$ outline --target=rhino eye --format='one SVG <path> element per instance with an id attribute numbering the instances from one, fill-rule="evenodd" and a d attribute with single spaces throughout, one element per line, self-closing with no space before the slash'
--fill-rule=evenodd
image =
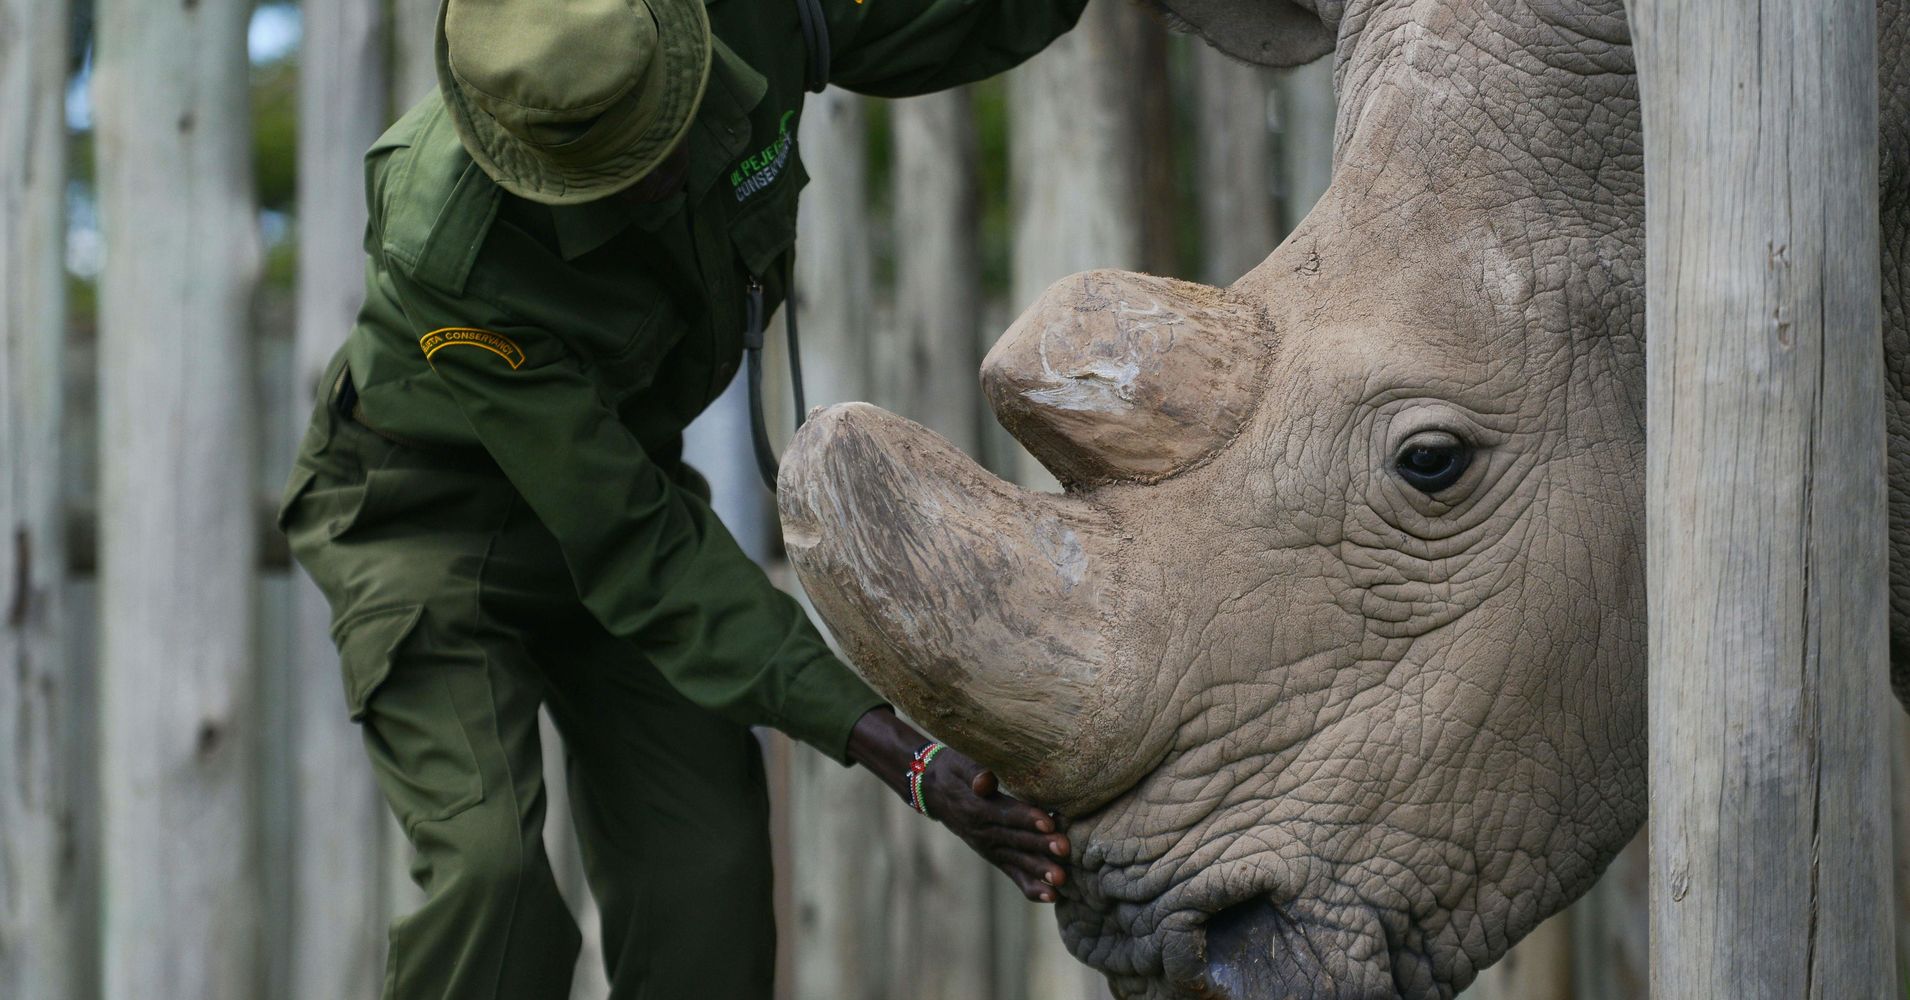
<path id="1" fill-rule="evenodd" d="M 1451 434 L 1436 433 L 1419 436 L 1407 442 L 1396 460 L 1395 467 L 1399 474 L 1409 485 L 1428 495 L 1434 495 L 1456 483 L 1468 467 L 1472 457 L 1471 448 Z"/>

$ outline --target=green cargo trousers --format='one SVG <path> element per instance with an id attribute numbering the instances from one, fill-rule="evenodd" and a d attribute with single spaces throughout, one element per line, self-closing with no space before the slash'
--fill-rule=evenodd
<path id="1" fill-rule="evenodd" d="M 759 749 L 748 730 L 692 704 L 663 681 L 638 648 L 607 633 L 579 602 L 556 544 L 499 473 L 479 456 L 444 456 L 401 446 L 359 426 L 345 413 L 336 361 L 295 465 L 278 518 L 294 554 L 330 599 L 349 715 L 358 722 L 382 792 L 417 852 L 412 874 L 427 896 L 424 906 L 393 924 L 384 990 L 386 1000 L 565 1000 L 581 937 L 557 889 L 541 840 L 545 806 L 537 710 L 547 705 L 564 741 L 571 801 L 588 882 L 600 905 L 607 970 L 615 1000 L 768 997 L 771 991 L 774 941 L 766 784 Z"/>

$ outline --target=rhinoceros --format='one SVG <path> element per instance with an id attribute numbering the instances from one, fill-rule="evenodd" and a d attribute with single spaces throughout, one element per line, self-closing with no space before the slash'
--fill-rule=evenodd
<path id="1" fill-rule="evenodd" d="M 922 426 L 861 403 L 822 410 L 792 443 L 779 490 L 788 551 L 816 606 L 870 682 L 941 738 L 997 771 L 1015 792 L 1072 818 L 1073 874 L 1056 912 L 1067 946 L 1126 998 L 1449 998 L 1535 926 L 1585 891 L 1645 819 L 1644 196 L 1640 111 L 1626 13 L 1619 0 L 1166 0 L 1183 24 L 1241 59 L 1287 65 L 1334 53 L 1339 111 L 1334 179 L 1323 199 L 1266 261 L 1229 288 L 1102 270 L 1060 280 L 1016 322 L 984 361 L 983 386 L 998 418 L 1065 486 L 1062 494 L 1029 492 L 998 479 Z M 1894 648 L 1910 651 L 1910 409 L 1903 390 L 1910 351 L 1901 295 L 1910 222 L 1901 4 L 1882 7 L 1886 326 L 1889 349 Z"/>

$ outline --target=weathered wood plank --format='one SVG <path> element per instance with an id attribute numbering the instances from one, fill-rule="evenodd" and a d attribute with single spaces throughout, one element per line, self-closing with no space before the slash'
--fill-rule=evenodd
<path id="1" fill-rule="evenodd" d="M 1885 739 L 1885 523 L 1879 271 L 1875 1 L 1636 0 L 1631 9 L 1644 112 L 1648 234 L 1648 498 L 1649 520 L 1652 995 L 1667 997 L 1848 997 L 1885 995 L 1892 987 Z"/>
<path id="2" fill-rule="evenodd" d="M 1135 98 L 1129 68 L 1138 50 L 1144 15 L 1119 5 L 1090 5 L 1074 30 L 1009 75 L 1011 196 L 1014 219 L 1012 297 L 1018 308 L 1031 303 L 1053 280 L 1094 267 L 1139 267 L 1142 256 L 1138 209 L 1140 161 L 1131 131 Z"/>
<path id="3" fill-rule="evenodd" d="M 1329 57 L 1278 74 L 1280 120 L 1282 231 L 1291 231 L 1312 208 L 1331 182 L 1336 124 L 1334 60 Z"/>
<path id="4" fill-rule="evenodd" d="M 258 993 L 259 884 L 253 763 L 258 743 L 253 633 L 256 548 L 249 311 L 261 258 L 249 167 L 247 27 L 251 5 L 243 0 L 203 0 L 189 5 L 103 0 L 98 7 L 95 91 L 99 190 L 108 258 L 101 284 L 101 779 L 103 803 L 104 991 L 107 996 L 242 1000 Z"/>
<path id="5" fill-rule="evenodd" d="M 546 798 L 546 816 L 543 841 L 557 885 L 583 940 L 573 970 L 570 1000 L 601 1000 L 610 993 L 604 964 L 600 912 L 587 883 L 582 852 L 572 814 L 573 802 L 568 781 L 568 764 L 559 730 L 547 710 L 540 710 L 538 720 Z"/>
<path id="6" fill-rule="evenodd" d="M 928 426 L 973 456 L 979 449 L 983 409 L 976 376 L 981 356 L 979 317 L 981 294 L 976 170 L 977 140 L 973 104 L 967 91 L 954 91 L 891 103 L 893 229 L 896 249 L 895 328 L 875 341 L 873 401 Z M 889 901 L 889 995 L 939 1000 L 987 1000 L 992 994 L 991 881 L 1002 877 L 948 830 L 902 808 L 889 808 L 886 834 L 895 851 L 895 877 Z"/>
<path id="7" fill-rule="evenodd" d="M 1276 210 L 1273 137 L 1268 127 L 1273 76 L 1270 70 L 1237 61 L 1202 43 L 1192 48 L 1197 120 L 1196 167 L 1202 242 L 1199 279 L 1212 285 L 1227 286 L 1265 259 L 1277 245 L 1281 232 Z"/>
<path id="8" fill-rule="evenodd" d="M 1094 267 L 1139 268 L 1143 259 L 1139 203 L 1141 165 L 1132 129 L 1136 104 L 1132 68 L 1141 49 L 1141 32 L 1155 29 L 1140 10 L 1119 5 L 1089 5 L 1076 28 L 1009 75 L 1011 197 L 1014 226 L 1011 298 L 1017 311 L 1033 303 L 1052 281 Z M 1005 882 L 993 888 L 1001 897 L 998 954 L 1006 964 L 998 988 L 1002 1000 L 1066 1000 L 1107 995 L 1103 978 L 1074 960 L 1062 946 L 1051 908 L 1025 902 Z M 1024 452 L 1014 475 L 1025 485 L 1054 488 L 1054 479 Z"/>
<path id="9" fill-rule="evenodd" d="M 1614 860 L 1598 884 L 1570 910 L 1574 915 L 1574 970 L 1575 1000 L 1631 1000 L 1648 995 L 1650 942 L 1649 937 L 1649 884 L 1648 833 L 1641 832 Z"/>
<path id="10" fill-rule="evenodd" d="M 1892 802 L 1891 815 L 1893 835 L 1892 854 L 1894 936 L 1896 951 L 1894 971 L 1898 994 L 1910 993 L 1910 716 L 1902 712 L 1888 712 L 1891 717 L 1889 728 Z"/>
<path id="11" fill-rule="evenodd" d="M 929 426 L 972 455 L 978 447 L 985 412 L 976 376 L 982 355 L 979 210 L 976 174 L 977 138 L 971 94 L 960 90 L 894 102 L 889 106 L 893 157 L 892 198 L 896 269 L 895 301 L 896 329 L 873 341 L 875 402 Z"/>
<path id="12" fill-rule="evenodd" d="M 784 930 L 794 960 L 792 994 L 799 1000 L 882 1000 L 887 994 L 887 897 L 894 859 L 881 834 L 892 793 L 859 769 L 846 769 L 800 746 L 788 756 L 791 871 L 796 924 Z M 813 405 L 865 398 L 870 386 L 870 317 L 873 311 L 873 274 L 867 213 L 866 110 L 863 98 L 833 88 L 808 100 L 800 127 L 800 145 L 811 181 L 804 193 L 798 233 L 797 302 L 786 307 L 798 309 L 808 403 Z"/>
<path id="13" fill-rule="evenodd" d="M 0 748 L 0 887 L 0 996 L 71 1000 L 81 993 L 80 969 L 92 959 L 80 951 L 79 923 L 85 910 L 74 887 L 78 854 L 73 808 L 81 792 L 72 732 L 78 709 L 66 663 L 65 563 L 59 514 L 66 310 L 63 266 L 66 178 L 64 102 L 69 4 L 42 0 L 0 0 L 0 161 Z"/>
<path id="14" fill-rule="evenodd" d="M 1910 992 L 1910 717 L 1900 712 L 1889 712 L 1891 719 L 1891 829 L 1891 885 L 1897 933 L 1897 993 Z"/>
<path id="15" fill-rule="evenodd" d="M 1568 909 L 1541 924 L 1496 963 L 1484 971 L 1462 995 L 1467 1000 L 1573 1000 L 1573 912 Z"/>
<path id="16" fill-rule="evenodd" d="M 393 64 L 391 95 L 393 118 L 433 91 L 438 87 L 435 65 L 435 32 L 441 0 L 390 0 Z"/>
<path id="17" fill-rule="evenodd" d="M 1133 45 L 1125 83 L 1131 97 L 1127 134 L 1150 139 L 1132 143 L 1138 160 L 1136 215 L 1140 226 L 1141 251 L 1140 269 L 1151 274 L 1178 275 L 1185 273 L 1180 243 L 1183 212 L 1199 210 L 1178 196 L 1179 148 L 1176 105 L 1187 100 L 1170 69 L 1171 50 L 1184 53 L 1187 45 L 1205 49 L 1197 40 L 1186 37 L 1170 40 L 1163 23 L 1151 17 L 1137 17 L 1138 5 L 1128 12 Z"/>
<path id="18" fill-rule="evenodd" d="M 308 577 L 296 569 L 291 575 L 289 654 L 284 662 L 289 774 L 292 786 L 290 956 L 287 995 L 294 1000 L 345 1000 L 376 997 L 382 985 L 386 919 L 379 846 L 384 810 L 358 732 L 343 709 L 336 651 L 329 637 L 330 608 Z M 357 155 L 382 132 L 388 111 L 386 12 L 383 0 L 333 0 L 305 7 L 299 67 L 298 270 L 292 370 L 291 427 L 303 429 L 315 403 L 323 368 L 348 333 L 363 298 L 363 160 Z"/>
<path id="19" fill-rule="evenodd" d="M 1900 712 L 1884 712 L 1892 718 L 1888 728 L 1891 747 L 1891 866 L 1891 899 L 1897 943 L 1897 994 L 1910 994 L 1910 717 Z"/>
<path id="20" fill-rule="evenodd" d="M 1140 268 L 1142 261 L 1142 230 L 1138 209 L 1142 164 L 1131 134 L 1135 101 L 1129 68 L 1139 51 L 1140 12 L 1115 5 L 1096 5 L 1084 12 L 1076 28 L 1009 75 L 1009 146 L 1013 227 L 1011 300 L 1017 312 L 1028 306 L 1055 280 L 1096 267 Z M 1053 489 L 1056 481 L 1027 454 L 1020 454 L 1013 474 L 1023 485 Z"/>

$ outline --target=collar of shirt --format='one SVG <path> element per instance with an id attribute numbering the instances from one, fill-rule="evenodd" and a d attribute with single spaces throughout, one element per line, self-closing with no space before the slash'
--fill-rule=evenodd
<path id="1" fill-rule="evenodd" d="M 750 114 L 767 94 L 767 79 L 744 61 L 720 39 L 712 37 L 713 55 L 708 83 L 696 122 L 686 140 L 690 143 L 690 163 L 686 178 L 687 199 L 700 200 L 727 168 L 748 147 L 751 136 Z M 552 218 L 563 258 L 569 261 L 595 250 L 633 224 L 651 233 L 684 208 L 686 195 L 682 193 L 646 206 L 612 198 L 586 204 L 551 207 Z"/>

